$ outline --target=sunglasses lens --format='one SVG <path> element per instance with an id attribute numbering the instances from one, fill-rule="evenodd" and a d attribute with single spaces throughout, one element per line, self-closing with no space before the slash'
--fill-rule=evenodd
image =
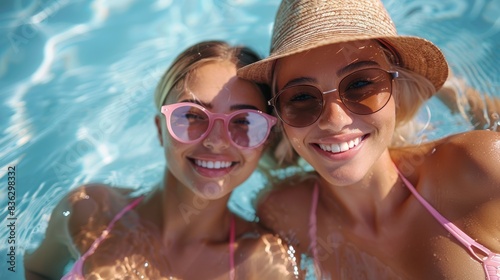
<path id="1" fill-rule="evenodd" d="M 304 127 L 312 124 L 318 119 L 322 111 L 323 98 L 321 92 L 314 86 L 301 85 L 288 88 L 285 89 L 280 92 L 276 100 L 276 106 L 275 106 L 277 113 L 284 122 L 291 126 L 298 127 Z"/>
<path id="2" fill-rule="evenodd" d="M 390 100 L 392 88 L 392 75 L 383 69 L 373 68 L 356 71 L 347 76 L 341 81 L 338 89 L 340 98 L 347 109 L 356 114 L 363 115 L 371 114 L 376 112 L 383 108 Z M 277 113 L 283 122 L 291 126 L 298 127 L 305 127 L 311 125 L 318 119 L 322 112 L 323 102 L 323 94 L 320 90 L 313 86 L 305 85 L 300 85 L 287 88 L 281 91 L 278 95 L 275 102 L 275 106 Z"/>
<path id="3" fill-rule="evenodd" d="M 357 71 L 345 77 L 341 82 L 339 86 L 340 97 L 345 106 L 352 112 L 356 114 L 365 115 L 375 113 L 384 107 L 390 99 L 391 94 L 392 78 L 390 74 L 381 69 L 366 69 L 364 70 Z"/>
<path id="4" fill-rule="evenodd" d="M 227 128 L 231 139 L 234 144 L 243 148 L 253 148 L 264 143 L 270 131 L 271 125 L 263 114 L 249 110 L 243 110 L 233 115 L 227 122 Z M 198 106 L 184 105 L 175 107 L 167 119 L 169 122 L 169 130 L 177 140 L 185 142 L 193 142 L 198 140 L 205 136 L 210 125 L 210 113 L 201 109 Z"/>
<path id="5" fill-rule="evenodd" d="M 198 108 L 193 106 L 183 106 L 175 109 L 172 113 L 170 119 L 170 123 L 172 130 L 176 137 L 183 141 L 189 142 L 194 141 L 200 138 L 206 131 L 209 125 L 209 118 L 207 114 Z"/>
<path id="6" fill-rule="evenodd" d="M 232 140 L 235 144 L 241 147 L 248 148 L 255 147 L 263 143 L 266 139 L 270 128 L 266 118 L 262 115 L 256 112 L 247 112 L 249 111 L 237 114 L 230 119 L 228 126 L 229 133 Z"/>

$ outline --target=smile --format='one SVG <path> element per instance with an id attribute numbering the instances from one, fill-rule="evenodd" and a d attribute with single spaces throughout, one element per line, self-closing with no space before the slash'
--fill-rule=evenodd
<path id="1" fill-rule="evenodd" d="M 333 153 L 338 153 L 347 151 L 355 147 L 362 141 L 363 137 L 359 137 L 354 139 L 347 142 L 331 144 L 318 144 L 318 145 L 322 150 Z"/>
<path id="2" fill-rule="evenodd" d="M 195 161 L 194 159 L 194 163 L 198 166 L 209 169 L 218 169 L 227 168 L 231 166 L 232 164 L 232 162 L 228 161 L 208 161 L 196 159 Z"/>

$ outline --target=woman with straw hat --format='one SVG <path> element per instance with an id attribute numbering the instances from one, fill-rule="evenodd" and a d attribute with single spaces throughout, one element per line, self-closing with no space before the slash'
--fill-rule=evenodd
<path id="1" fill-rule="evenodd" d="M 314 168 L 314 172 L 287 179 L 261 199 L 258 211 L 262 223 L 288 240 L 297 251 L 313 259 L 318 277 L 336 279 L 486 279 L 499 279 L 500 271 L 500 176 L 498 169 L 500 161 L 500 136 L 497 132 L 483 131 L 464 133 L 421 145 L 396 148 L 391 143 L 398 138 L 398 129 L 413 118 L 420 106 L 442 86 L 447 77 L 448 67 L 443 55 L 437 47 L 425 39 L 398 35 L 389 15 L 379 0 L 291 1 L 282 2 L 276 15 L 270 57 L 238 70 L 238 75 L 249 80 L 267 83 L 272 86 L 273 98 L 269 101 L 281 121 L 284 137 L 276 152 L 278 159 L 293 160 L 299 155 Z"/>

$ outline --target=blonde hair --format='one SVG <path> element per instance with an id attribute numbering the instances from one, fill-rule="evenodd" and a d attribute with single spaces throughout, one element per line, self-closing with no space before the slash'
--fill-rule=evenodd
<path id="1" fill-rule="evenodd" d="M 154 96 L 155 106 L 159 110 L 164 103 L 168 95 L 173 91 L 181 92 L 186 89 L 186 83 L 189 79 L 189 76 L 200 66 L 209 62 L 220 61 L 229 61 L 235 64 L 238 69 L 249 64 L 259 61 L 260 57 L 250 48 L 242 46 L 233 46 L 221 41 L 205 41 L 196 44 L 188 48 L 176 57 L 169 68 L 165 72 L 156 88 Z M 271 94 L 268 87 L 261 84 L 257 84 L 267 101 Z M 267 112 L 271 112 L 271 108 L 267 108 Z"/>

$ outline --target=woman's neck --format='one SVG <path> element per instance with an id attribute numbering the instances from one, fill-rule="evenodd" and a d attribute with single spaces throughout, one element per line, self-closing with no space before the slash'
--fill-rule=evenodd
<path id="1" fill-rule="evenodd" d="M 184 243 L 185 244 L 196 242 L 216 243 L 227 241 L 229 237 L 230 219 L 231 214 L 227 207 L 227 203 L 229 199 L 229 194 L 219 199 L 212 200 L 193 193 L 188 187 L 183 185 L 167 170 L 163 184 L 163 188 L 160 189 L 163 217 L 161 230 L 163 238 L 167 243 L 174 242 L 178 244 Z"/>
<path id="2" fill-rule="evenodd" d="M 380 221 L 386 220 L 387 216 L 395 212 L 393 211 L 408 195 L 408 191 L 402 185 L 388 151 L 385 151 L 378 160 L 367 173 L 362 180 L 353 185 L 340 187 L 331 185 L 323 178 L 320 179 L 320 204 L 323 209 L 329 213 L 339 213 L 347 223 L 351 223 L 358 226 L 363 225 L 370 227 L 377 227 Z"/>

